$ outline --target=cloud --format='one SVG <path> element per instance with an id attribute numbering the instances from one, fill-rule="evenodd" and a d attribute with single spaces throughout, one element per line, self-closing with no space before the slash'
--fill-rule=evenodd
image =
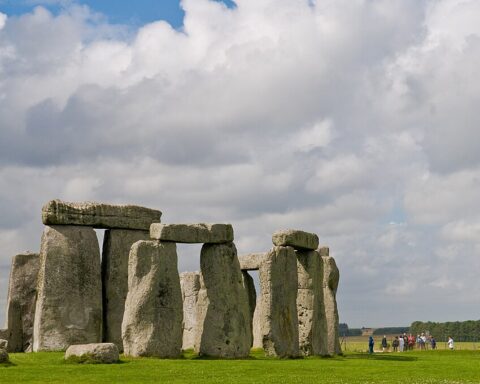
<path id="1" fill-rule="evenodd" d="M 480 174 L 476 107 L 480 93 L 478 70 L 480 31 L 476 22 L 480 7 L 476 1 L 439 0 L 435 2 L 406 0 L 346 1 L 238 0 L 234 9 L 209 0 L 183 0 L 184 26 L 178 31 L 162 20 L 138 28 L 109 24 L 108 18 L 79 3 L 65 3 L 55 16 L 41 5 L 28 14 L 0 19 L 0 237 L 4 252 L 0 258 L 2 284 L 12 255 L 27 248 L 38 250 L 41 231 L 40 208 L 48 199 L 91 200 L 137 204 L 162 209 L 164 222 L 230 222 L 234 225 L 239 253 L 268 250 L 272 231 L 294 226 L 318 233 L 322 243 L 330 245 L 341 271 L 339 298 L 341 318 L 352 326 L 405 325 L 416 319 L 445 320 L 454 312 L 460 320 L 477 316 L 472 312 L 480 291 L 474 271 L 480 257 L 478 194 Z M 180 265 L 185 269 L 198 268 L 198 248 L 185 247 Z M 392 318 L 392 311 L 408 302 L 408 308 Z M 441 304 L 447 297 L 450 310 L 447 316 Z"/>

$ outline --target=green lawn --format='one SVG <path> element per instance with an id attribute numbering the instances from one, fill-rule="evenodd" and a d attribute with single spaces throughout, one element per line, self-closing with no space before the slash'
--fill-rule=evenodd
<path id="1" fill-rule="evenodd" d="M 480 351 L 417 351 L 405 353 L 378 353 L 371 356 L 360 353 L 347 353 L 344 357 L 328 358 L 312 358 L 291 360 L 265 359 L 262 352 L 253 352 L 250 359 L 242 360 L 207 360 L 188 355 L 184 359 L 164 360 L 149 358 L 130 359 L 122 357 L 122 363 L 111 365 L 84 365 L 63 362 L 63 353 L 10 354 L 12 365 L 0 367 L 0 383 L 147 383 L 170 383 L 174 382 L 209 383 L 381 383 L 423 384 L 434 383 L 480 383 Z"/>

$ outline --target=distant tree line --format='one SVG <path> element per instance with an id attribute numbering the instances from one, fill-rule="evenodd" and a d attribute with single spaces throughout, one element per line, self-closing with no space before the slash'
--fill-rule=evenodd
<path id="1" fill-rule="evenodd" d="M 362 332 L 362 330 L 358 328 L 349 328 L 347 324 L 345 323 L 340 323 L 339 326 L 339 335 L 340 337 L 347 336 L 361 336 Z"/>
<path id="2" fill-rule="evenodd" d="M 468 321 L 458 322 L 446 322 L 442 323 L 432 322 L 424 322 L 416 321 L 411 324 L 410 328 L 410 332 L 415 335 L 420 334 L 423 332 L 428 333 L 434 337 L 438 341 L 446 341 L 449 335 L 456 341 L 475 341 L 480 340 L 480 320 L 473 321 L 472 319 Z"/>
<path id="3" fill-rule="evenodd" d="M 409 327 L 386 327 L 382 328 L 378 328 L 374 330 L 373 335 L 399 335 L 405 333 L 409 333 Z"/>

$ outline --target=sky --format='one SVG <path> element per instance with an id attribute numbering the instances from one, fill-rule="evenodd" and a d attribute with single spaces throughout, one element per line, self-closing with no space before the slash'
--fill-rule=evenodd
<path id="1" fill-rule="evenodd" d="M 274 230 L 292 228 L 318 233 L 322 245 L 329 245 L 342 274 L 337 297 L 341 321 L 352 327 L 405 326 L 416 320 L 447 321 L 480 319 L 480 203 L 480 113 L 480 2 L 473 0 L 243 0 L 225 3 L 211 0 L 154 1 L 122 2 L 106 1 L 0 1 L 0 323 L 4 313 L 11 256 L 26 250 L 38 251 L 42 232 L 41 207 L 51 199 L 135 204 L 162 210 L 164 223 L 199 222 L 233 223 L 238 254 L 269 250 Z M 199 269 L 199 246 L 179 246 L 179 270 Z"/>

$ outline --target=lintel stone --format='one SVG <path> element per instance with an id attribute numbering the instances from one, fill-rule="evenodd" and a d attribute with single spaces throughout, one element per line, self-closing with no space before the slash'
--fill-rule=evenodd
<path id="1" fill-rule="evenodd" d="M 257 270 L 260 268 L 261 264 L 265 258 L 266 254 L 265 252 L 261 253 L 253 253 L 245 255 L 239 257 L 240 266 L 241 270 Z"/>
<path id="2" fill-rule="evenodd" d="M 151 224 L 160 221 L 162 213 L 158 210 L 132 205 L 115 205 L 92 202 L 66 202 L 59 200 L 50 200 L 42 209 L 42 222 L 46 225 L 71 225 L 88 226 L 96 228 L 111 229 L 111 228 L 148 230 Z"/>
<path id="3" fill-rule="evenodd" d="M 168 241 L 179 243 L 217 243 L 215 244 L 233 242 L 234 236 L 233 227 L 229 224 L 208 224 L 204 223 L 188 224 L 163 224 L 155 223 L 150 226 L 150 237 L 155 240 Z"/>
<path id="4" fill-rule="evenodd" d="M 272 236 L 272 241 L 275 246 L 290 246 L 296 249 L 304 249 L 315 250 L 318 248 L 319 240 L 317 235 L 313 233 L 309 233 L 304 231 L 298 230 L 288 229 L 290 230 L 282 230 L 274 232 Z"/>

